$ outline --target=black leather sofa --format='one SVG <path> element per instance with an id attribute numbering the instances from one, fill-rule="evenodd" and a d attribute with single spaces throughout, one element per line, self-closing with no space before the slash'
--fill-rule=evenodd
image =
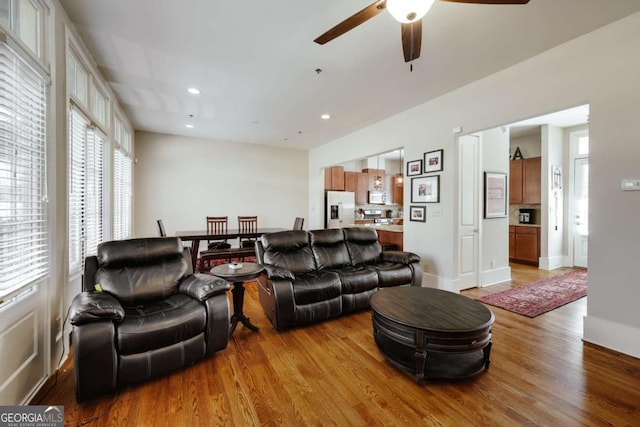
<path id="1" fill-rule="evenodd" d="M 369 297 L 380 288 L 405 285 L 421 286 L 422 270 L 419 256 L 413 253 L 398 251 L 383 251 L 374 228 L 354 227 L 350 228 L 308 231 L 296 230 L 265 234 L 256 244 L 257 261 L 265 267 L 265 273 L 259 281 L 259 300 L 267 316 L 276 329 L 280 330 L 324 320 L 369 307 Z"/>
<path id="2" fill-rule="evenodd" d="M 230 327 L 230 310 L 226 292 L 229 288 L 227 281 L 208 275 L 192 274 L 191 257 L 188 248 L 184 248 L 180 239 L 169 237 L 104 242 L 98 246 L 97 256 L 86 257 L 83 281 L 83 292 L 74 297 L 69 315 L 73 329 L 72 336 L 76 389 L 76 398 L 78 402 L 93 398 L 127 385 L 143 381 L 184 367 L 227 346 Z"/>

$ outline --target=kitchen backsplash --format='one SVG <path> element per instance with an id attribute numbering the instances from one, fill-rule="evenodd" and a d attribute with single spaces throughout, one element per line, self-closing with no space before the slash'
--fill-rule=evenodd
<path id="1" fill-rule="evenodd" d="M 540 217 L 541 209 L 541 205 L 523 205 L 513 204 L 509 206 L 509 224 L 519 224 L 519 209 L 535 209 L 535 224 L 539 225 L 541 216 Z"/>
<path id="2" fill-rule="evenodd" d="M 392 205 L 367 204 L 363 205 L 356 205 L 355 212 L 355 219 L 359 219 L 358 215 L 359 209 L 366 210 L 380 210 L 382 213 L 382 217 L 387 217 L 387 211 L 390 210 L 392 218 L 402 218 L 402 214 L 403 210 L 401 205 Z"/>

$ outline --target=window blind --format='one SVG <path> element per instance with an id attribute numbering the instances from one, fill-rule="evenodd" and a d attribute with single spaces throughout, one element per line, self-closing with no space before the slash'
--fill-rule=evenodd
<path id="1" fill-rule="evenodd" d="M 49 265 L 46 172 L 46 79 L 26 63 L 20 55 L 5 43 L 0 43 L 0 295 L 27 285 L 48 274 Z"/>
<path id="2" fill-rule="evenodd" d="M 114 212 L 113 239 L 120 240 L 130 237 L 131 233 L 131 226 L 132 164 L 131 160 L 123 149 L 117 149 L 114 154 Z"/>
<path id="3" fill-rule="evenodd" d="M 69 195 L 68 203 L 69 231 L 69 265 L 70 275 L 81 274 L 85 257 L 96 254 L 97 245 L 103 241 L 103 163 L 104 137 L 92 127 L 88 119 L 76 108 L 72 107 L 69 116 L 69 181 L 68 185 Z"/>

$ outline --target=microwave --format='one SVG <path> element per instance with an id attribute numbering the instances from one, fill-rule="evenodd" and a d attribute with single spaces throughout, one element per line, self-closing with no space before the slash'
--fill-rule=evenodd
<path id="1" fill-rule="evenodd" d="M 386 192 L 380 191 L 369 191 L 368 196 L 368 203 L 371 204 L 386 204 Z"/>

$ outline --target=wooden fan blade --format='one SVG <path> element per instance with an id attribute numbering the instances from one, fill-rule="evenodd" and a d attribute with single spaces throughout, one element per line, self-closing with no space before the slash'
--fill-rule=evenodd
<path id="1" fill-rule="evenodd" d="M 511 4 L 517 5 L 518 4 L 527 4 L 530 0 L 440 0 L 440 1 L 460 3 L 486 4 L 508 5 Z"/>
<path id="2" fill-rule="evenodd" d="M 338 37 L 374 17 L 386 8 L 386 0 L 379 0 L 366 7 L 338 24 L 314 40 L 314 42 L 322 45 Z"/>
<path id="3" fill-rule="evenodd" d="M 408 24 L 402 24 L 402 43 L 405 62 L 409 62 L 418 58 L 420 55 L 422 36 L 422 20 L 418 20 Z"/>

